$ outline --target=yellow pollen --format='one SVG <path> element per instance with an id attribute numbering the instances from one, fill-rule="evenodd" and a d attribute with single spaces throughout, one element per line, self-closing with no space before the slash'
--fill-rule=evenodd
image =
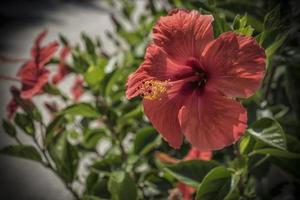
<path id="1" fill-rule="evenodd" d="M 147 81 L 143 81 L 142 83 L 137 89 L 142 97 L 146 99 L 151 100 L 161 99 L 162 95 L 166 93 L 167 89 L 168 81 L 167 81 L 149 80 Z"/>

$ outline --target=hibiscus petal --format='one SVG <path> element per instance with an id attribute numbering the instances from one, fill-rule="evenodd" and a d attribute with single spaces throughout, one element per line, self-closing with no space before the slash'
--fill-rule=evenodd
<path id="1" fill-rule="evenodd" d="M 195 90 L 186 100 L 178 115 L 180 125 L 184 134 L 192 145 L 194 147 L 200 150 L 205 151 L 220 149 L 233 143 L 239 139 L 246 129 L 247 117 L 246 111 L 241 104 L 234 100 L 222 96 L 218 93 L 207 90 L 203 93 Z"/>
<path id="2" fill-rule="evenodd" d="M 153 30 L 153 35 L 154 43 L 162 48 L 171 58 L 179 63 L 184 64 L 189 57 L 198 58 L 201 54 L 207 44 L 214 39 L 213 32 L 212 24 L 213 19 L 212 15 L 202 15 L 196 11 L 189 11 L 182 9 L 175 9 L 170 12 L 168 16 L 161 17 L 158 21 Z"/>
<path id="3" fill-rule="evenodd" d="M 151 80 L 155 80 L 166 81 L 164 80 L 175 81 L 187 77 L 193 74 L 193 69 L 189 66 L 183 65 L 179 65 L 175 63 L 157 46 L 151 43 L 146 50 L 146 54 L 144 60 L 145 60 L 139 68 L 132 74 L 128 78 L 126 86 L 127 87 L 126 94 L 127 98 L 130 99 L 140 94 L 137 89 L 143 81 Z"/>
<path id="4" fill-rule="evenodd" d="M 222 33 L 220 37 L 209 44 L 203 56 L 204 63 L 209 78 L 207 83 L 207 87 L 215 89 L 230 97 L 249 97 L 258 89 L 264 76 L 265 70 L 265 53 L 263 48 L 261 48 L 254 38 L 246 36 L 241 36 L 232 32 Z"/>
<path id="5" fill-rule="evenodd" d="M 150 100 L 144 99 L 143 101 L 144 111 L 146 115 L 149 119 L 155 128 L 169 144 L 171 146 L 174 148 L 179 148 L 182 143 L 183 139 L 183 134 L 182 134 L 178 119 L 178 113 L 184 102 L 186 95 L 189 91 L 189 90 L 185 88 L 185 80 L 181 80 L 170 84 L 174 84 L 167 90 L 167 95 L 160 99 L 154 100 Z"/>
<path id="6" fill-rule="evenodd" d="M 210 160 L 212 157 L 212 151 L 204 151 L 197 149 L 193 147 L 189 150 L 189 151 L 187 155 L 184 158 L 184 160 L 198 160 L 196 159 L 203 160 Z"/>
<path id="7" fill-rule="evenodd" d="M 37 57 L 38 55 L 38 59 L 37 61 L 39 64 L 39 68 L 43 67 L 46 63 L 47 64 L 54 55 L 57 50 L 59 46 L 60 45 L 56 42 L 52 42 L 50 43 L 44 47 L 40 49 L 40 52 L 39 50 Z"/>
<path id="8" fill-rule="evenodd" d="M 45 84 L 47 84 L 50 73 L 48 70 L 45 69 L 41 72 L 40 73 L 38 79 L 35 84 L 30 87 L 23 88 L 22 89 L 21 94 L 21 98 L 26 99 L 30 99 L 35 95 L 41 93 Z M 22 86 L 24 87 L 24 85 Z"/>

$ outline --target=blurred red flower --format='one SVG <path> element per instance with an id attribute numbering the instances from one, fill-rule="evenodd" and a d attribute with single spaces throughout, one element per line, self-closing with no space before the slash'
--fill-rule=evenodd
<path id="1" fill-rule="evenodd" d="M 45 69 L 45 66 L 50 60 L 52 58 L 58 47 L 58 42 L 51 42 L 45 46 L 41 46 L 41 42 L 46 37 L 47 31 L 45 30 L 38 35 L 33 46 L 31 50 L 31 59 L 24 63 L 16 75 L 19 77 L 22 84 L 21 97 L 25 99 L 30 99 L 35 95 L 41 93 L 44 85 L 48 82 L 48 78 L 50 73 L 49 70 Z"/>
<path id="2" fill-rule="evenodd" d="M 68 46 L 64 46 L 61 51 L 60 54 L 60 58 L 58 66 L 58 70 L 56 74 L 54 76 L 52 80 L 52 81 L 54 84 L 58 84 L 70 71 L 70 70 L 69 66 L 65 63 L 66 58 L 70 52 L 70 48 Z"/>
<path id="3" fill-rule="evenodd" d="M 265 72 L 265 52 L 252 37 L 242 36 L 232 32 L 227 32 L 214 39 L 212 23 L 213 19 L 212 15 L 202 15 L 196 11 L 177 9 L 171 11 L 168 15 L 160 18 L 153 29 L 154 42 L 147 47 L 144 61 L 138 69 L 128 77 L 126 95 L 128 99 L 139 95 L 143 97 L 143 103 L 145 114 L 163 137 L 173 148 L 180 148 L 184 135 L 193 146 L 203 151 L 220 149 L 237 141 L 244 132 L 247 126 L 247 112 L 236 98 L 245 98 L 251 96 L 259 87 Z"/>
<path id="4" fill-rule="evenodd" d="M 76 76 L 74 83 L 71 89 L 71 92 L 75 101 L 78 101 L 81 96 L 82 96 L 83 92 L 83 81 L 81 77 L 80 76 Z"/>
<path id="5" fill-rule="evenodd" d="M 12 93 L 12 98 L 8 104 L 6 108 L 7 112 L 7 115 L 8 119 L 11 119 L 19 107 L 19 106 L 23 108 L 25 111 L 29 111 L 29 112 L 33 110 L 34 106 L 30 99 L 23 99 L 20 97 L 21 91 L 17 88 L 14 86 L 13 85 L 10 89 L 11 95 Z"/>

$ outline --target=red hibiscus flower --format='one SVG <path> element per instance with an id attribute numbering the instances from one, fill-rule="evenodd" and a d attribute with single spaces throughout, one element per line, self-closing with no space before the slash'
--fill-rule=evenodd
<path id="1" fill-rule="evenodd" d="M 74 83 L 71 89 L 71 92 L 73 96 L 75 101 L 78 101 L 81 96 L 82 96 L 83 92 L 83 81 L 81 77 L 80 76 L 76 76 Z"/>
<path id="2" fill-rule="evenodd" d="M 210 151 L 201 151 L 195 148 L 191 148 L 187 155 L 185 156 L 184 160 L 210 160 L 212 156 L 212 152 Z M 180 191 L 184 200 L 190 200 L 192 199 L 192 195 L 195 193 L 196 189 L 181 182 L 177 184 L 177 187 Z"/>
<path id="3" fill-rule="evenodd" d="M 60 58 L 58 66 L 58 71 L 56 75 L 54 76 L 52 80 L 54 84 L 58 84 L 70 71 L 70 70 L 69 66 L 65 63 L 65 60 L 68 55 L 70 52 L 70 48 L 68 46 L 64 46 L 60 53 Z"/>
<path id="4" fill-rule="evenodd" d="M 163 137 L 173 148 L 179 148 L 185 136 L 194 147 L 204 151 L 209 150 L 220 149 L 237 141 L 244 132 L 247 125 L 247 112 L 235 98 L 245 98 L 251 96 L 259 87 L 265 71 L 265 52 L 252 37 L 242 36 L 232 32 L 223 33 L 217 39 L 213 39 L 212 15 L 202 15 L 195 11 L 189 11 L 178 9 L 172 11 L 166 16 L 159 19 L 153 30 L 154 42 L 148 46 L 144 60 L 140 67 L 128 78 L 126 96 L 130 99 L 139 95 L 143 97 L 143 103 L 145 114 Z"/>
<path id="5" fill-rule="evenodd" d="M 47 69 L 44 68 L 45 66 L 50 60 L 52 58 L 58 47 L 58 42 L 52 42 L 45 46 L 41 46 L 41 42 L 45 37 L 48 31 L 44 31 L 38 35 L 33 46 L 31 50 L 31 54 L 32 58 L 25 62 L 16 75 L 20 78 L 22 85 L 21 97 L 25 99 L 30 99 L 35 95 L 41 93 L 44 85 L 48 82 L 48 78 L 50 73 Z"/>
<path id="6" fill-rule="evenodd" d="M 7 112 L 8 119 L 11 119 L 19 107 L 19 106 L 23 108 L 25 111 L 29 111 L 29 112 L 33 110 L 34 105 L 33 104 L 30 100 L 26 99 L 22 99 L 20 96 L 21 92 L 19 89 L 14 86 L 13 85 L 10 89 L 11 95 L 12 93 L 12 98 L 10 102 L 8 104 L 6 108 Z"/>

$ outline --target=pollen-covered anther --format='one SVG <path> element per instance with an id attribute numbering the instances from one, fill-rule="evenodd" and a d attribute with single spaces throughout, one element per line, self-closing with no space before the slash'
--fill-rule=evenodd
<path id="1" fill-rule="evenodd" d="M 143 81 L 142 83 L 137 89 L 141 97 L 146 98 L 144 99 L 152 100 L 161 99 L 161 98 L 167 91 L 168 81 L 150 80 L 146 81 Z"/>

